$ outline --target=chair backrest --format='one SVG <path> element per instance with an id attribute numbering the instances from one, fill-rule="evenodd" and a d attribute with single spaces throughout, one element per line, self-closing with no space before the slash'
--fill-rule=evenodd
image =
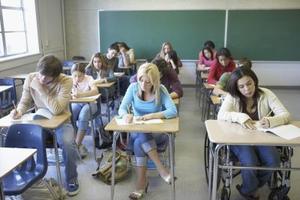
<path id="1" fill-rule="evenodd" d="M 46 173 L 48 165 L 46 154 L 45 139 L 44 133 L 42 127 L 38 125 L 30 124 L 14 124 L 9 127 L 5 143 L 5 147 L 33 148 L 37 150 L 37 154 L 36 163 L 33 163 L 32 160 L 27 162 L 26 166 L 32 169 L 33 169 L 35 165 L 40 166 L 38 167 L 43 167 L 43 173 Z M 27 164 L 31 165 L 33 166 L 28 166 L 29 165 Z"/>
<path id="2" fill-rule="evenodd" d="M 17 96 L 16 91 L 15 82 L 13 78 L 0 78 L 0 85 L 10 85 L 13 87 L 11 88 L 4 93 L 9 94 L 5 97 L 2 96 L 6 101 L 1 105 L 0 106 L 5 106 L 6 108 L 10 106 L 13 107 L 13 105 L 12 101 L 15 101 L 13 102 L 17 103 Z M 3 105 L 4 104 L 6 105 Z"/>

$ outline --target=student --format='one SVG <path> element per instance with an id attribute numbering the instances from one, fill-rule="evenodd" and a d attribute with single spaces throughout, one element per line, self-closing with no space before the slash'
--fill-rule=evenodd
<path id="1" fill-rule="evenodd" d="M 290 114 L 275 95 L 273 92 L 265 88 L 258 87 L 258 80 L 256 74 L 250 69 L 246 67 L 239 67 L 231 75 L 228 85 L 228 89 L 229 95 L 226 96 L 218 114 L 218 120 L 225 120 L 231 122 L 236 122 L 248 129 L 256 129 L 253 123 L 257 122 L 262 128 L 268 128 L 277 126 L 288 123 L 289 121 Z M 276 147 L 268 146 L 243 146 L 232 145 L 230 148 L 232 152 L 236 155 L 242 166 L 255 166 L 278 167 L 280 163 L 278 152 Z M 257 193 L 258 188 L 263 186 L 270 178 L 272 174 L 272 171 L 250 170 L 241 170 L 243 183 L 236 186 L 241 195 L 248 199 L 259 199 Z M 271 110 L 274 115 L 272 116 L 268 116 Z"/>
<path id="2" fill-rule="evenodd" d="M 114 76 L 114 72 L 112 68 L 108 66 L 106 57 L 99 52 L 97 53 L 96 53 L 92 56 L 89 64 L 86 68 L 86 74 L 93 77 L 95 85 L 103 83 L 112 82 L 116 81 L 116 77 Z M 113 87 L 108 90 L 101 88 L 99 92 L 101 93 L 101 98 L 102 102 L 106 102 L 107 101 L 106 97 L 111 97 L 113 96 L 115 91 L 114 87 Z"/>
<path id="3" fill-rule="evenodd" d="M 228 82 L 230 78 L 231 73 L 230 72 L 226 72 L 224 73 L 223 73 L 219 80 L 214 88 L 213 93 L 214 94 L 218 96 L 226 95 L 227 94 L 227 90 L 226 87 Z M 250 70 L 252 66 L 252 61 L 247 58 L 243 58 L 238 62 L 237 67 L 243 67 L 241 66 L 248 67 Z"/>
<path id="4" fill-rule="evenodd" d="M 232 72 L 235 68 L 235 64 L 231 56 L 231 55 L 230 51 L 226 48 L 221 48 L 217 53 L 217 62 L 216 62 L 211 66 L 208 77 L 207 82 L 210 84 L 216 84 L 216 83 L 220 78 L 223 73 L 228 72 Z"/>
<path id="5" fill-rule="evenodd" d="M 54 55 L 45 55 L 37 62 L 37 72 L 31 73 L 29 74 L 24 83 L 22 96 L 16 110 L 12 110 L 11 114 L 13 119 L 19 119 L 30 107 L 33 102 L 36 109 L 43 108 L 49 110 L 54 115 L 59 115 L 66 112 L 69 113 L 69 101 L 71 97 L 72 79 L 62 73 L 62 64 Z M 62 148 L 65 167 L 65 174 L 66 188 L 70 197 L 78 194 L 79 190 L 77 167 L 76 163 L 79 157 L 77 146 L 74 137 L 74 130 L 69 120 L 55 130 L 58 144 Z"/>
<path id="6" fill-rule="evenodd" d="M 168 63 L 168 59 L 166 58 L 168 58 L 167 53 L 171 51 L 175 51 L 176 55 L 177 55 L 176 51 L 173 48 L 170 42 L 164 42 L 162 45 L 160 52 L 158 53 L 154 59 L 154 60 L 161 59 L 165 59 Z M 179 57 L 176 63 L 175 63 L 177 67 L 182 67 L 182 63 Z"/>
<path id="7" fill-rule="evenodd" d="M 130 85 L 124 97 L 119 109 L 119 114 L 126 122 L 131 123 L 133 119 L 133 116 L 137 117 L 142 120 L 145 120 L 161 118 L 171 118 L 176 117 L 177 111 L 175 106 L 168 93 L 168 92 L 164 86 L 160 84 L 160 74 L 157 68 L 157 66 L 151 63 L 146 63 L 141 65 L 137 73 L 138 82 Z M 169 184 L 171 183 L 171 177 L 169 171 L 164 167 L 159 158 L 157 151 L 157 145 L 164 144 L 168 141 L 165 134 L 137 133 L 130 133 L 129 149 L 133 149 L 135 155 L 137 167 L 136 166 L 137 176 L 136 190 L 129 195 L 129 199 L 141 199 L 147 191 L 148 184 L 147 175 L 147 169 L 146 165 L 147 161 L 147 156 L 152 159 L 155 164 L 160 175 L 165 182 Z M 132 106 L 133 114 L 129 114 L 128 108 Z"/>
<path id="8" fill-rule="evenodd" d="M 203 48 L 199 53 L 199 57 L 198 61 L 197 70 L 206 71 L 204 70 L 209 70 L 212 64 L 213 65 L 216 61 L 216 53 L 217 53 L 215 49 L 215 44 L 211 41 L 206 41 Z"/>
<path id="9" fill-rule="evenodd" d="M 119 60 L 118 62 L 119 47 L 119 43 L 121 42 L 116 42 L 112 44 L 111 44 L 105 56 L 105 62 L 107 63 L 107 67 L 113 70 L 113 72 L 123 72 L 123 69 L 119 68 L 118 65 Z M 119 87 L 120 85 L 119 91 L 121 96 L 125 96 L 124 95 L 129 85 L 129 76 L 125 75 L 121 77 L 119 77 Z"/>
<path id="10" fill-rule="evenodd" d="M 134 49 L 130 48 L 125 42 L 118 42 L 119 49 L 118 62 L 118 67 L 120 68 L 124 67 L 128 67 L 135 64 L 135 60 Z"/>
<path id="11" fill-rule="evenodd" d="M 161 84 L 165 86 L 167 89 L 172 99 L 181 98 L 183 95 L 183 91 L 181 83 L 179 79 L 178 80 L 178 76 L 174 70 L 175 69 L 170 68 L 164 59 L 160 59 L 158 60 L 154 60 L 153 63 L 154 64 L 157 66 L 159 71 L 161 75 L 160 78 Z M 137 82 L 137 75 L 135 75 L 130 78 L 130 83 Z"/>
<path id="12" fill-rule="evenodd" d="M 86 148 L 82 143 L 84 137 L 87 131 L 91 113 L 94 114 L 97 110 L 97 104 L 93 103 L 92 104 L 82 103 L 72 103 L 71 105 L 73 121 L 77 126 L 76 144 L 77 144 L 81 157 L 87 156 L 88 152 Z M 71 70 L 72 78 L 73 78 L 72 97 L 73 99 L 84 97 L 93 96 L 98 94 L 98 90 L 94 83 L 93 76 L 85 75 L 85 71 L 86 65 L 82 63 L 77 63 L 72 66 Z M 90 110 L 91 107 L 91 112 Z"/>
<path id="13" fill-rule="evenodd" d="M 167 51 L 165 58 L 165 60 L 171 68 L 173 68 L 178 75 L 179 73 L 179 68 L 177 64 L 179 61 L 179 57 L 178 59 L 176 51 L 172 50 L 168 52 Z"/>

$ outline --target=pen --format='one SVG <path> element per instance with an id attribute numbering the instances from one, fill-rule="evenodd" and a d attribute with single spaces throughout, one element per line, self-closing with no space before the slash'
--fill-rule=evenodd
<path id="1" fill-rule="evenodd" d="M 271 115 L 273 111 L 271 109 L 270 112 L 264 117 L 268 117 L 271 116 Z"/>
<path id="2" fill-rule="evenodd" d="M 17 108 L 14 100 L 12 100 L 12 103 L 15 110 L 17 110 Z"/>

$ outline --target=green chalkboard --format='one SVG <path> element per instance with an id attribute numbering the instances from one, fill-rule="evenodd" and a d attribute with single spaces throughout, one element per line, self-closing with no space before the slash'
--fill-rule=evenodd
<path id="1" fill-rule="evenodd" d="M 300 61 L 300 10 L 230 10 L 228 18 L 228 30 L 227 47 L 229 48 L 236 59 L 243 57 L 247 57 L 253 60 L 263 60 L 286 61 Z"/>
<path id="2" fill-rule="evenodd" d="M 124 41 L 131 47 L 135 49 L 136 57 L 141 58 L 152 59 L 160 50 L 162 42 L 168 41 L 171 42 L 179 57 L 183 59 L 198 59 L 198 54 L 206 40 L 213 40 L 217 46 L 223 46 L 224 42 L 225 16 L 225 11 L 219 10 L 193 10 L 185 11 L 177 10 L 175 11 L 99 11 L 99 18 L 100 48 L 101 52 L 105 52 L 111 43 L 118 41 Z"/>

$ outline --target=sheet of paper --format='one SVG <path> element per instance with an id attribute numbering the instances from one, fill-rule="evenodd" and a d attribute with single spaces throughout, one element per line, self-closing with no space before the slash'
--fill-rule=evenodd
<path id="1" fill-rule="evenodd" d="M 163 123 L 163 120 L 162 119 L 158 119 L 142 120 L 137 120 L 137 117 L 134 117 L 133 121 L 134 122 L 129 124 L 127 123 L 126 123 L 124 119 L 120 117 L 116 116 L 118 117 L 115 117 L 116 123 L 119 125 L 128 125 L 133 124 L 131 125 L 136 124 L 156 124 Z"/>
<path id="2" fill-rule="evenodd" d="M 266 132 L 270 132 L 282 138 L 289 140 L 299 137 L 300 137 L 300 128 L 297 127 L 291 124 L 287 124 L 289 125 L 283 125 L 272 128 L 266 129 L 258 128 L 258 130 Z"/>

